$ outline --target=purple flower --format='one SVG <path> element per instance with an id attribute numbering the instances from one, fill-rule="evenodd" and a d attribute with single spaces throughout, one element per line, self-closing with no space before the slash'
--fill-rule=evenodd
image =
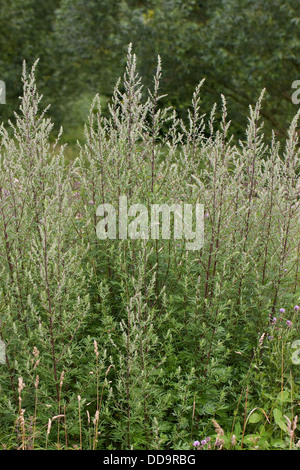
<path id="1" fill-rule="evenodd" d="M 200 442 L 196 440 L 195 442 L 194 440 L 193 446 L 196 447 L 200 446 Z"/>
<path id="2" fill-rule="evenodd" d="M 297 304 L 294 308 L 295 311 L 298 311 L 300 308 Z"/>
<path id="3" fill-rule="evenodd" d="M 272 319 L 272 323 L 275 324 L 277 320 L 277 318 L 275 317 Z"/>
<path id="4" fill-rule="evenodd" d="M 292 324 L 293 323 L 289 320 L 286 321 L 287 326 L 291 326 Z"/>
<path id="5" fill-rule="evenodd" d="M 201 441 L 201 445 L 204 446 L 205 446 L 207 442 L 206 443 L 206 439 L 202 440 Z"/>
<path id="6" fill-rule="evenodd" d="M 286 309 L 283 308 L 279 309 L 279 312 L 283 314 L 284 312 L 285 314 L 285 310 Z"/>

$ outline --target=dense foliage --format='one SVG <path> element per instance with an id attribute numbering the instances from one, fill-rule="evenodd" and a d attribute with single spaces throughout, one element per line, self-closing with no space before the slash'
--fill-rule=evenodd
<path id="1" fill-rule="evenodd" d="M 161 55 L 164 72 L 162 83 L 163 92 L 168 94 L 168 103 L 174 106 L 183 117 L 193 91 L 202 78 L 206 79 L 206 91 L 203 97 L 203 112 L 209 113 L 214 102 L 218 102 L 221 92 L 228 99 L 234 134 L 241 138 L 247 122 L 245 118 L 249 104 L 257 100 L 261 89 L 266 88 L 268 98 L 262 111 L 268 135 L 274 130 L 280 139 L 287 137 L 288 123 L 296 112 L 291 99 L 293 82 L 299 78 L 300 60 L 299 16 L 298 3 L 291 0 L 212 0 L 208 1 L 182 0 L 147 0 L 143 1 L 125 0 L 49 0 L 9 0 L 2 3 L 0 9 L 0 79 L 7 83 L 7 106 L 0 111 L 5 119 L 12 116 L 21 93 L 19 78 L 23 59 L 32 64 L 40 57 L 39 76 L 40 90 L 52 104 L 51 115 L 58 129 L 62 123 L 66 131 L 63 138 L 67 141 L 81 139 L 80 129 L 92 97 L 98 91 L 103 97 L 103 112 L 106 113 L 105 104 L 112 93 L 112 87 L 123 70 L 127 44 L 132 43 L 137 54 L 141 58 L 140 71 L 146 87 L 150 86 L 155 67 L 155 56 Z"/>
<path id="2" fill-rule="evenodd" d="M 39 449 L 182 449 L 203 448 L 296 448 L 299 437 L 296 427 L 299 410 L 299 363 L 294 341 L 299 339 L 299 190 L 299 136 L 297 130 L 299 112 L 291 122 L 285 144 L 280 146 L 274 133 L 270 141 L 264 139 L 262 115 L 264 91 L 250 111 L 245 137 L 236 144 L 231 137 L 226 102 L 222 95 L 219 114 L 214 106 L 208 118 L 202 115 L 200 94 L 203 82 L 196 86 L 185 123 L 160 93 L 161 65 L 159 57 L 153 84 L 147 95 L 137 71 L 135 56 L 129 46 L 124 79 L 117 83 L 104 116 L 99 95 L 94 96 L 77 159 L 68 165 L 65 159 L 65 146 L 53 138 L 53 125 L 41 103 L 35 80 L 36 63 L 29 74 L 23 66 L 23 94 L 19 111 L 8 129 L 3 124 L 0 129 L 0 338 L 6 345 L 5 361 L 0 366 L 0 445 L 4 448 Z M 185 240 L 163 239 L 99 239 L 95 231 L 99 220 L 96 209 L 102 203 L 117 205 L 121 195 L 128 197 L 128 203 L 156 204 L 203 203 L 205 211 L 204 245 L 200 250 L 186 251 Z"/>

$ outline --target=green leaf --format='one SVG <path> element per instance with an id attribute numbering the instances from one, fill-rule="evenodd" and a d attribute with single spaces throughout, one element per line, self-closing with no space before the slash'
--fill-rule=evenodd
<path id="1" fill-rule="evenodd" d="M 273 410 L 273 414 L 275 422 L 284 432 L 287 432 L 287 426 L 284 421 L 284 419 L 280 410 L 276 408 Z"/>
<path id="2" fill-rule="evenodd" d="M 278 400 L 282 403 L 290 402 L 290 396 L 288 391 L 284 390 L 284 391 L 279 393 L 277 399 Z"/>
<path id="3" fill-rule="evenodd" d="M 249 419 L 249 423 L 255 423 L 259 422 L 262 418 L 262 415 L 259 413 L 254 413 L 256 412 L 252 413 Z"/>
<path id="4" fill-rule="evenodd" d="M 237 439 L 240 437 L 241 433 L 241 425 L 238 421 L 235 425 L 234 429 L 234 433 Z"/>

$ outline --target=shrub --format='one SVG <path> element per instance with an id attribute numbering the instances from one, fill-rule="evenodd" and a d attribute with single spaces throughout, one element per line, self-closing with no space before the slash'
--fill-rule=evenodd
<path id="1" fill-rule="evenodd" d="M 231 446 L 233 431 L 244 449 L 262 441 L 262 447 L 293 447 L 297 432 L 289 433 L 295 415 L 298 386 L 292 361 L 292 342 L 297 339 L 298 315 L 292 308 L 299 300 L 299 138 L 297 129 L 298 113 L 291 124 L 285 148 L 281 149 L 274 134 L 271 143 L 265 143 L 260 112 L 264 91 L 250 111 L 244 142 L 236 142 L 230 132 L 225 97 L 222 96 L 222 119 L 215 122 L 216 104 L 207 120 L 201 113 L 200 93 L 204 81 L 195 89 L 186 123 L 177 117 L 175 110 L 163 107 L 159 89 L 161 66 L 159 57 L 152 91 L 144 92 L 130 45 L 124 80 L 117 83 L 109 108 L 110 118 L 102 116 L 99 94 L 93 99 L 85 131 L 85 145 L 79 145 L 79 154 L 70 164 L 65 161 L 65 146 L 48 142 L 53 125 L 40 108 L 41 97 L 36 90 L 35 63 L 29 75 L 23 68 L 24 94 L 10 134 L 2 124 L 0 148 L 0 243 L 1 265 L 0 289 L 1 307 L 0 339 L 6 343 L 6 363 L 1 365 L 0 386 L 1 390 L 0 437 L 1 446 L 12 448 L 156 449 L 189 449 L 197 436 L 213 433 L 213 420 L 230 431 L 224 442 Z M 204 246 L 199 250 L 187 251 L 183 240 L 167 239 L 130 240 L 98 239 L 96 229 L 99 219 L 95 210 L 100 204 L 109 203 L 117 207 L 121 195 L 127 195 L 128 205 L 139 202 L 149 208 L 151 204 L 203 203 L 205 212 Z M 290 428 L 284 421 L 284 413 L 290 421 Z"/>

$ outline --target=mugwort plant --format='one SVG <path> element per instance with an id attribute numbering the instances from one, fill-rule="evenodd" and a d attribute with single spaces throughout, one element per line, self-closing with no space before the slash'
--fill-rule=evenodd
<path id="1" fill-rule="evenodd" d="M 289 126 L 285 146 L 281 147 L 274 133 L 270 142 L 264 138 L 262 115 L 264 91 L 250 108 L 244 139 L 238 142 L 232 134 L 225 96 L 221 97 L 207 117 L 201 113 L 201 97 L 204 79 L 197 85 L 185 118 L 179 118 L 174 109 L 164 105 L 161 60 L 159 56 L 151 90 L 144 90 L 137 68 L 137 60 L 130 44 L 124 76 L 115 85 L 107 112 L 103 112 L 99 93 L 94 97 L 84 129 L 84 138 L 70 162 L 66 160 L 66 146 L 61 143 L 62 129 L 56 137 L 36 85 L 37 61 L 30 70 L 23 66 L 23 94 L 13 122 L 0 125 L 0 358 L 0 448 L 21 449 L 199 449 L 296 448 L 299 385 L 297 381 L 299 316 L 300 205 L 298 112 Z"/>

